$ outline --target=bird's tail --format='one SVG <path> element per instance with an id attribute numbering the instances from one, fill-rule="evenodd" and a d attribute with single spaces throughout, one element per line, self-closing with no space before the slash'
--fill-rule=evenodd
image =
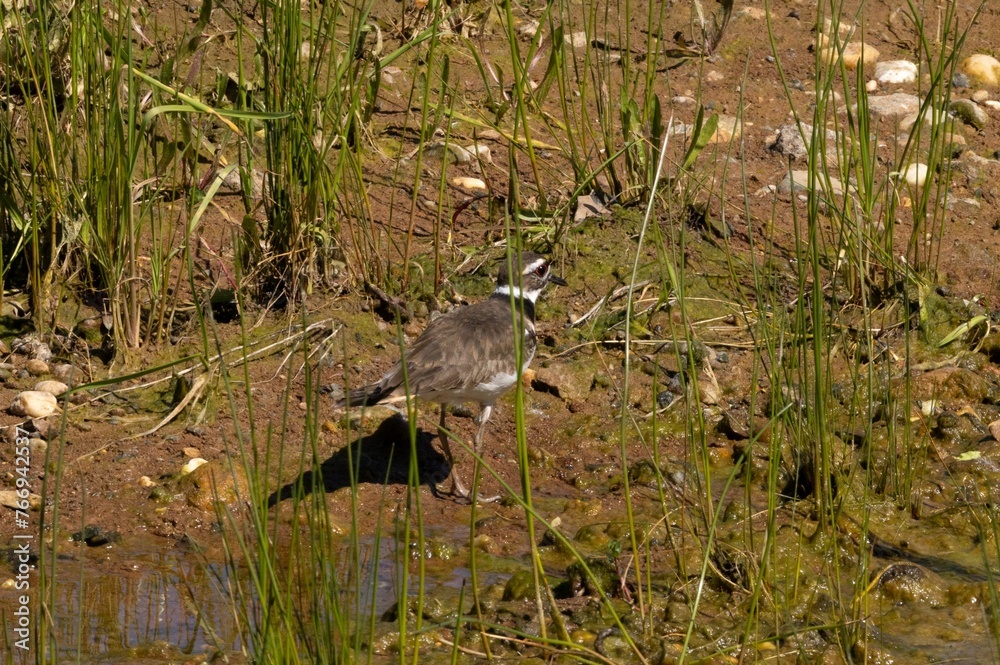
<path id="1" fill-rule="evenodd" d="M 334 404 L 335 408 L 360 407 L 371 406 L 377 404 L 385 394 L 386 391 L 380 386 L 376 384 L 351 390 L 342 398 Z"/>

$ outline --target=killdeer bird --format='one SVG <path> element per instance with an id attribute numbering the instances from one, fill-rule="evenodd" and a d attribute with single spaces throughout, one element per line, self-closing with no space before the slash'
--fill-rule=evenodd
<path id="1" fill-rule="evenodd" d="M 567 285 L 564 280 L 551 272 L 550 264 L 544 256 L 533 252 L 523 252 L 512 276 L 505 260 L 500 267 L 494 292 L 487 300 L 458 309 L 431 321 L 422 334 L 403 352 L 403 358 L 375 384 L 351 391 L 335 406 L 343 408 L 405 401 L 407 394 L 440 404 L 439 436 L 451 467 L 452 494 L 468 499 L 470 493 L 459 479 L 445 428 L 446 409 L 449 404 L 478 402 L 480 406 L 479 427 L 474 440 L 474 448 L 478 455 L 486 426 L 497 399 L 513 387 L 517 379 L 515 335 L 522 334 L 521 371 L 528 367 L 536 348 L 534 317 L 536 300 L 548 283 Z M 405 383 L 403 365 L 406 361 Z"/>

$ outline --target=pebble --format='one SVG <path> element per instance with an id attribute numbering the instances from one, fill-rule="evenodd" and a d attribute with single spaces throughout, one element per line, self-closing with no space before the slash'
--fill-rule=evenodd
<path id="1" fill-rule="evenodd" d="M 852 35 L 855 27 L 853 23 L 845 21 L 838 21 L 836 28 L 839 38 L 846 39 Z M 822 41 L 828 39 L 828 35 L 831 35 L 834 27 L 832 19 L 826 17 L 824 20 L 823 33 L 819 36 Z M 825 46 L 826 42 L 824 41 L 822 45 Z"/>
<path id="2" fill-rule="evenodd" d="M 873 79 L 867 82 L 865 88 L 870 93 L 875 93 L 878 89 L 878 81 Z"/>
<path id="3" fill-rule="evenodd" d="M 58 403 L 55 396 L 48 392 L 30 391 L 23 391 L 15 397 L 9 409 L 10 413 L 16 416 L 35 418 L 43 418 L 53 414 L 58 410 Z"/>
<path id="4" fill-rule="evenodd" d="M 493 164 L 491 150 L 489 146 L 481 144 L 472 144 L 465 149 L 474 157 L 481 161 L 489 164 Z"/>
<path id="5" fill-rule="evenodd" d="M 457 188 L 470 193 L 481 192 L 487 191 L 487 187 L 485 182 L 478 178 L 459 176 L 450 179 L 449 184 Z"/>
<path id="6" fill-rule="evenodd" d="M 64 363 L 62 364 L 58 364 L 51 367 L 51 372 L 54 378 L 68 385 L 72 385 L 76 382 L 72 380 L 74 376 L 79 377 L 82 373 L 77 370 L 73 365 Z"/>
<path id="7" fill-rule="evenodd" d="M 57 397 L 68 391 L 68 387 L 64 382 L 53 380 L 44 380 L 37 383 L 34 388 L 34 391 L 49 393 Z"/>
<path id="8" fill-rule="evenodd" d="M 33 358 L 26 363 L 25 368 L 31 375 L 38 376 L 49 373 L 49 367 L 47 363 L 39 359 Z"/>
<path id="9" fill-rule="evenodd" d="M 986 101 L 990 99 L 990 93 L 986 90 L 982 89 L 978 89 L 972 94 L 971 99 L 975 102 L 981 104 Z"/>
<path id="10" fill-rule="evenodd" d="M 876 62 L 880 55 L 879 51 L 869 44 L 862 42 L 852 42 L 844 45 L 842 56 L 844 64 L 847 70 L 852 71 L 856 69 L 860 66 L 870 65 Z M 839 54 L 836 46 L 832 45 L 824 49 L 824 58 L 829 62 L 835 61 Z"/>
<path id="11" fill-rule="evenodd" d="M 745 7 L 733 13 L 734 18 L 741 17 L 746 17 L 753 20 L 764 20 L 766 17 L 766 13 L 763 8 L 755 7 Z"/>
<path id="12" fill-rule="evenodd" d="M 15 510 L 20 510 L 22 505 L 22 499 L 17 490 L 0 490 L 0 505 Z M 28 496 L 28 507 L 32 510 L 37 510 L 41 503 L 41 496 L 31 492 Z"/>
<path id="13" fill-rule="evenodd" d="M 29 444 L 31 456 L 41 460 L 45 455 L 48 448 L 48 443 L 43 439 L 35 437 L 29 440 Z"/>
<path id="14" fill-rule="evenodd" d="M 46 362 L 50 360 L 52 356 L 51 348 L 48 345 L 33 337 L 27 337 L 23 338 L 13 338 L 11 345 L 13 353 L 29 356 L 30 358 L 40 360 Z"/>
<path id="15" fill-rule="evenodd" d="M 974 54 L 965 59 L 962 64 L 962 68 L 969 78 L 981 84 L 993 87 L 1000 86 L 1000 61 L 990 55 L 982 54 Z"/>
<path id="16" fill-rule="evenodd" d="M 805 159 L 808 154 L 808 142 L 812 139 L 813 127 L 802 122 L 801 131 L 797 125 L 793 124 L 784 125 L 777 130 L 777 134 L 774 142 L 769 149 L 786 157 L 791 157 L 796 160 Z M 831 130 L 826 130 L 826 140 L 836 140 L 836 133 Z"/>
<path id="17" fill-rule="evenodd" d="M 952 101 L 950 107 L 955 116 L 967 124 L 975 128 L 980 130 L 984 129 L 989 122 L 989 116 L 981 107 L 972 100 L 964 99 L 957 99 Z"/>
<path id="18" fill-rule="evenodd" d="M 208 463 L 204 458 L 197 457 L 187 461 L 181 468 L 180 475 L 184 476 L 189 474 L 201 466 Z"/>
<path id="19" fill-rule="evenodd" d="M 575 48 L 581 48 L 588 45 L 590 41 L 586 31 L 580 31 L 574 33 L 568 34 L 564 36 L 565 43 Z"/>
<path id="20" fill-rule="evenodd" d="M 532 382 L 532 386 L 536 391 L 548 392 L 567 402 L 580 402 L 585 399 L 589 390 L 588 381 L 572 372 L 568 367 L 560 364 L 553 364 L 547 367 L 539 367 Z"/>
<path id="21" fill-rule="evenodd" d="M 710 140 L 710 143 L 728 143 L 733 140 L 738 140 L 741 136 L 744 123 L 738 118 L 732 116 L 720 115 L 718 120 L 718 124 L 715 132 Z"/>
<path id="22" fill-rule="evenodd" d="M 1000 111 L 1000 101 L 992 100 L 987 100 L 983 102 L 983 105 L 992 110 L 996 111 Z"/>
<path id="23" fill-rule="evenodd" d="M 807 190 L 808 175 L 808 171 L 802 170 L 795 170 L 790 174 L 786 174 L 783 180 L 778 184 L 777 189 L 779 194 L 790 195 L 792 190 L 792 182 L 794 179 L 795 192 L 803 192 Z M 830 181 L 832 193 L 836 196 L 842 196 L 844 192 L 843 184 L 837 179 L 831 177 Z"/>
<path id="24" fill-rule="evenodd" d="M 905 60 L 893 60 L 891 61 L 880 62 L 875 65 L 874 77 L 879 83 L 890 84 L 908 83 L 917 81 L 918 68 L 915 63 Z"/>
<path id="25" fill-rule="evenodd" d="M 869 113 L 874 116 L 883 118 L 904 117 L 917 112 L 920 106 L 920 99 L 914 95 L 900 92 L 887 95 L 873 96 L 869 97 L 868 101 Z"/>
<path id="26" fill-rule="evenodd" d="M 185 456 L 189 458 L 196 458 L 200 457 L 200 450 L 195 447 L 185 447 L 182 451 Z"/>
<path id="27" fill-rule="evenodd" d="M 138 480 L 139 485 L 143 487 L 149 488 L 154 487 L 158 484 L 154 482 L 154 481 L 147 476 L 141 476 Z"/>
<path id="28" fill-rule="evenodd" d="M 968 88 L 970 84 L 968 77 L 964 73 L 960 72 L 956 72 L 952 78 L 952 87 L 958 89 Z"/>
<path id="29" fill-rule="evenodd" d="M 914 163 L 909 166 L 902 174 L 905 181 L 910 185 L 916 187 L 922 186 L 926 181 L 929 171 L 928 167 L 924 164 L 920 163 Z"/>

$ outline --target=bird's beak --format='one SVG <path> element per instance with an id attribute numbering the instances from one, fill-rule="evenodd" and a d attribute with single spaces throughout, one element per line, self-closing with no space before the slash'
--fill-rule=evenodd
<path id="1" fill-rule="evenodd" d="M 554 274 L 550 274 L 549 279 L 550 282 L 561 286 L 568 286 L 568 284 L 563 278 L 559 276 Z"/>

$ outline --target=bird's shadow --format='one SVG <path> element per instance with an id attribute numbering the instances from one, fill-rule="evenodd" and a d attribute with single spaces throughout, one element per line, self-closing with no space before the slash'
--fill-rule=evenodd
<path id="1" fill-rule="evenodd" d="M 405 484 L 409 482 L 411 457 L 410 430 L 407 420 L 398 414 L 385 419 L 373 433 L 357 438 L 322 463 L 318 475 L 312 470 L 306 471 L 268 496 L 269 508 L 286 499 L 306 496 L 321 484 L 325 492 L 329 493 L 356 483 L 391 484 Z M 447 478 L 450 468 L 448 461 L 433 445 L 436 435 L 418 429 L 416 433 L 415 451 L 419 483 L 430 485 L 432 492 L 437 484 Z"/>

